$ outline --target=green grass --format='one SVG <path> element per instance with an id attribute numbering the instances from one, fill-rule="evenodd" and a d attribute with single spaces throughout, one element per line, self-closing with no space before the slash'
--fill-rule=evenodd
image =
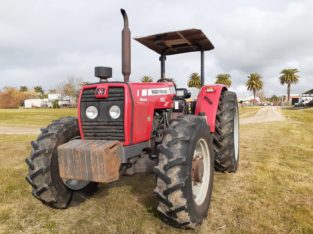
<path id="1" fill-rule="evenodd" d="M 149 174 L 140 174 L 130 177 L 123 177 L 117 182 L 99 186 L 99 190 L 93 197 L 88 197 L 78 194 L 74 197 L 74 202 L 71 207 L 65 210 L 54 210 L 43 205 L 30 194 L 30 187 L 23 177 L 28 173 L 24 160 L 30 149 L 29 141 L 36 136 L 0 135 L 0 233 L 148 233 L 250 233 L 313 233 L 313 156 L 313 110 L 282 110 L 287 118 L 286 122 L 241 125 L 240 164 L 239 171 L 235 174 L 225 174 L 215 173 L 214 187 L 212 201 L 208 216 L 204 223 L 194 231 L 186 231 L 173 228 L 159 220 L 155 209 L 156 203 L 153 193 L 155 182 L 154 176 Z"/>
<path id="2" fill-rule="evenodd" d="M 285 108 L 287 109 L 282 109 L 284 114 L 289 117 L 289 118 L 294 120 L 299 121 L 305 124 L 311 124 L 313 120 L 313 108 L 305 109 L 299 109 L 291 108 L 289 109 Z"/>
<path id="3" fill-rule="evenodd" d="M 0 109 L 0 125 L 5 126 L 14 126 L 35 127 L 43 127 L 49 124 L 54 120 L 67 116 L 77 116 L 77 109 L 68 108 L 70 109 Z"/>

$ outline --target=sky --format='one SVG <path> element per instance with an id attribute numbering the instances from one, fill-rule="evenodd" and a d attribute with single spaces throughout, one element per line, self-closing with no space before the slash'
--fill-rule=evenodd
<path id="1" fill-rule="evenodd" d="M 98 78 L 94 77 L 94 66 L 108 66 L 113 68 L 113 80 L 122 80 L 121 67 L 121 32 L 123 24 L 120 8 L 124 8 L 128 14 L 132 37 L 136 37 L 191 28 L 200 28 L 215 46 L 214 50 L 205 53 L 205 83 L 214 83 L 216 75 L 220 73 L 230 73 L 233 83 L 231 89 L 243 97 L 251 94 L 246 90 L 245 83 L 249 74 L 255 72 L 260 73 L 263 78 L 265 96 L 286 94 L 286 87 L 281 85 L 278 78 L 281 70 L 285 68 L 299 68 L 300 82 L 292 87 L 292 93 L 297 94 L 313 88 L 313 0 L 233 0 L 187 1 L 171 0 L 146 1 L 96 0 L 91 1 L 79 0 L 27 0 L 23 1 L 13 0 L 0 0 L 0 89 L 6 86 L 18 87 L 24 85 L 30 87 L 41 85 L 46 90 L 53 88 L 70 77 L 79 77 L 88 82 L 97 82 Z M 139 81 L 143 75 L 151 75 L 156 81 L 160 76 L 160 66 L 157 53 L 132 40 L 132 66 L 131 81 Z M 174 78 L 178 87 L 186 87 L 188 76 L 193 72 L 200 72 L 200 54 L 196 52 L 187 54 L 167 56 L 166 76 Z"/>

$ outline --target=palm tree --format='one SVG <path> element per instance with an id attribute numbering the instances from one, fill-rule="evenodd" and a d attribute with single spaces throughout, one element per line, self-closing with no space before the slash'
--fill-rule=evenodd
<path id="1" fill-rule="evenodd" d="M 279 77 L 281 85 L 287 84 L 287 97 L 288 103 L 290 102 L 290 98 L 291 84 L 295 84 L 299 81 L 300 77 L 300 76 L 295 73 L 297 73 L 300 71 L 297 69 L 283 69 L 280 74 L 283 74 Z"/>
<path id="2" fill-rule="evenodd" d="M 226 74 L 219 74 L 216 76 L 216 80 L 215 83 L 218 84 L 222 84 L 228 86 L 226 87 L 230 87 L 232 83 L 230 74 L 224 73 Z"/>
<path id="3" fill-rule="evenodd" d="M 248 79 L 246 83 L 247 89 L 249 91 L 253 91 L 254 101 L 256 97 L 256 92 L 260 90 L 262 90 L 263 86 L 262 76 L 258 73 L 251 73 L 248 77 Z"/>
<path id="4" fill-rule="evenodd" d="M 189 77 L 188 83 L 188 87 L 192 87 L 201 88 L 201 81 L 199 73 L 192 73 Z"/>
<path id="5" fill-rule="evenodd" d="M 153 82 L 153 79 L 149 76 L 146 75 L 141 78 L 141 82 Z"/>

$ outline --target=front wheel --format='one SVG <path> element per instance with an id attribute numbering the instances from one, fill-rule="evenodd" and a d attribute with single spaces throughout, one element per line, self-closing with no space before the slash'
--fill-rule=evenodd
<path id="1" fill-rule="evenodd" d="M 164 137 L 162 144 L 158 147 L 160 152 L 158 166 L 154 168 L 157 178 L 157 185 L 155 192 L 159 200 L 157 209 L 163 220 L 171 225 L 182 228 L 195 228 L 196 225 L 201 223 L 207 214 L 211 199 L 213 180 L 214 156 L 212 148 L 212 141 L 209 129 L 204 119 L 200 117 L 191 115 L 187 115 L 173 121 Z"/>
<path id="2" fill-rule="evenodd" d="M 71 200 L 73 192 L 80 190 L 86 193 L 93 193 L 90 191 L 95 191 L 97 183 L 87 181 L 75 180 L 65 180 L 61 178 L 59 174 L 58 155 L 57 149 L 59 145 L 63 144 L 79 136 L 79 131 L 77 121 L 77 119 L 72 117 L 67 117 L 59 120 L 55 121 L 46 128 L 41 129 L 41 133 L 36 140 L 31 142 L 32 150 L 30 157 L 25 160 L 28 166 L 29 172 L 26 179 L 32 186 L 32 194 L 38 199 L 44 203 L 54 208 L 66 208 Z"/>

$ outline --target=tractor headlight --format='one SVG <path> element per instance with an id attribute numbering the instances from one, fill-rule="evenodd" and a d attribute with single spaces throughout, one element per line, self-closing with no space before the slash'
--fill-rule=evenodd
<path id="1" fill-rule="evenodd" d="M 118 119 L 120 117 L 121 111 L 119 106 L 115 105 L 113 105 L 109 110 L 109 114 L 112 119 Z"/>
<path id="2" fill-rule="evenodd" d="M 90 119 L 95 119 L 98 115 L 98 109 L 94 106 L 89 106 L 86 110 L 86 116 Z"/>

